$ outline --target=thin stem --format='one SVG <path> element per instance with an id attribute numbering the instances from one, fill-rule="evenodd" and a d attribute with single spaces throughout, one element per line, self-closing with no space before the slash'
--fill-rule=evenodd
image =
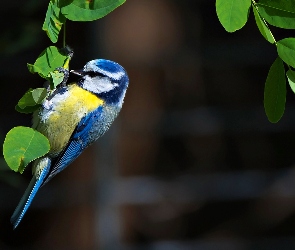
<path id="1" fill-rule="evenodd" d="M 269 31 L 274 41 L 274 44 L 277 45 L 277 44 L 276 40 L 271 31 L 266 21 L 260 14 L 258 7 L 257 6 L 257 2 L 256 4 L 255 0 L 252 0 L 252 4 L 253 8 L 255 8 L 259 16 Z"/>

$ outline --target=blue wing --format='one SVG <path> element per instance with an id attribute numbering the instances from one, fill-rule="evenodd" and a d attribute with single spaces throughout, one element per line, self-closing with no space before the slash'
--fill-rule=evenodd
<path id="1" fill-rule="evenodd" d="M 31 180 L 30 183 L 21 199 L 12 216 L 10 220 L 13 225 L 13 229 L 15 229 L 19 224 L 28 209 L 32 202 L 32 201 L 43 182 L 46 177 L 48 174 L 50 169 L 51 163 L 50 159 L 48 157 L 48 162 L 41 172 L 39 177 L 38 178 L 34 175 Z"/>
<path id="2" fill-rule="evenodd" d="M 81 120 L 74 131 L 67 146 L 66 147 L 57 159 L 52 168 L 48 176 L 44 182 L 43 185 L 45 184 L 58 173 L 64 169 L 78 157 L 84 150 L 89 144 L 89 133 L 94 124 L 101 115 L 103 107 L 101 106 L 81 119 Z"/>
<path id="3" fill-rule="evenodd" d="M 100 118 L 102 111 L 102 107 L 99 108 L 85 116 L 79 123 L 73 133 L 68 144 L 64 150 L 60 155 L 55 162 L 48 159 L 49 160 L 47 165 L 43 167 L 39 177 L 38 178 L 34 175 L 30 183 L 20 201 L 13 214 L 11 218 L 11 222 L 13 225 L 14 230 L 19 224 L 32 202 L 36 194 L 40 187 L 49 181 L 54 176 L 65 168 L 78 157 L 89 144 L 89 133 L 95 122 Z"/>

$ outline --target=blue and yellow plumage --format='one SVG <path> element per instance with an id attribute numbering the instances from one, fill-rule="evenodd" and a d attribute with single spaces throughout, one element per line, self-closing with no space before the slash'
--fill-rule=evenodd
<path id="1" fill-rule="evenodd" d="M 126 71 L 118 64 L 109 60 L 97 59 L 89 62 L 85 65 L 82 71 L 71 71 L 82 76 L 78 82 L 59 87 L 44 101 L 41 108 L 34 113 L 33 118 L 33 127 L 48 138 L 51 146 L 49 153 L 43 157 L 38 159 L 33 162 L 33 177 L 28 187 L 13 214 L 10 221 L 15 229 L 22 219 L 29 207 L 35 195 L 41 186 L 45 184 L 54 176 L 65 168 L 72 162 L 92 143 L 106 132 L 113 121 L 117 116 L 122 106 L 129 81 Z"/>

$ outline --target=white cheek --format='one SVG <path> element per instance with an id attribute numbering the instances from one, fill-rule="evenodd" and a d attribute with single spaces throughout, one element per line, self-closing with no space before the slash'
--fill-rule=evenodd
<path id="1" fill-rule="evenodd" d="M 118 86 L 118 84 L 117 83 L 113 84 L 108 78 L 104 77 L 93 77 L 85 76 L 83 84 L 83 88 L 94 93 L 98 93 L 97 94 L 110 91 L 111 90 Z"/>

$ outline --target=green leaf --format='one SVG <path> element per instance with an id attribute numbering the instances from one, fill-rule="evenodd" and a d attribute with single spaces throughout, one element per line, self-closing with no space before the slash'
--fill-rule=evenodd
<path id="1" fill-rule="evenodd" d="M 58 39 L 58 36 L 63 24 L 66 20 L 66 19 L 62 13 L 61 12 L 60 8 L 58 6 L 58 1 L 50 1 L 48 7 L 44 23 L 43 24 L 42 30 L 44 30 L 47 34 L 50 39 L 53 43 L 56 43 Z"/>
<path id="2" fill-rule="evenodd" d="M 48 139 L 43 135 L 37 131 L 31 128 L 19 126 L 12 129 L 7 133 L 3 146 L 3 152 L 4 158 L 9 167 L 13 170 L 17 172 L 23 172 L 26 166 L 32 161 L 44 155 L 49 152 L 50 146 Z"/>
<path id="3" fill-rule="evenodd" d="M 41 105 L 29 106 L 22 108 L 21 108 L 17 105 L 16 104 L 15 109 L 16 111 L 20 113 L 28 114 L 32 113 L 38 109 L 40 106 L 41 108 Z"/>
<path id="4" fill-rule="evenodd" d="M 60 0 L 59 3 L 60 8 L 61 6 L 61 11 L 64 16 L 68 19 L 74 21 L 92 21 L 101 18 L 105 16 L 119 6 L 123 4 L 126 0 L 82 0 L 84 1 L 78 0 Z"/>
<path id="5" fill-rule="evenodd" d="M 31 113 L 38 109 L 40 106 L 40 105 L 46 97 L 47 95 L 47 90 L 44 88 L 38 88 L 36 89 L 29 89 L 23 96 L 19 101 L 15 108 L 18 112 L 23 113 Z"/>
<path id="6" fill-rule="evenodd" d="M 33 73 L 31 74 L 38 73 L 44 78 L 47 76 L 41 75 L 42 69 L 37 66 L 36 65 L 27 63 L 27 65 L 29 72 Z"/>
<path id="7" fill-rule="evenodd" d="M 287 73 L 286 73 L 289 84 L 293 92 L 295 93 L 295 72 L 291 70 L 288 70 Z"/>
<path id="8" fill-rule="evenodd" d="M 258 4 L 258 10 L 262 17 L 270 24 L 277 27 L 288 29 L 294 29 L 295 27 L 295 20 L 294 22 L 295 14 L 295 0 L 259 0 Z"/>
<path id="9" fill-rule="evenodd" d="M 253 10 L 256 23 L 260 32 L 263 36 L 268 42 L 273 43 L 275 42 L 274 38 L 272 34 L 264 20 L 262 19 L 255 6 L 253 6 Z"/>
<path id="10" fill-rule="evenodd" d="M 269 121 L 273 123 L 278 122 L 281 118 L 283 114 L 285 109 L 286 95 L 286 83 L 284 65 L 281 59 L 278 57 L 271 66 L 266 80 L 264 92 L 264 105 L 265 111 Z"/>
<path id="11" fill-rule="evenodd" d="M 55 89 L 63 80 L 64 78 L 64 74 L 62 72 L 54 71 L 55 72 L 50 72 L 50 79 L 51 85 L 52 83 L 51 89 Z"/>
<path id="12" fill-rule="evenodd" d="M 218 18 L 221 24 L 222 24 L 226 31 L 231 32 L 233 32 L 242 28 L 246 23 L 248 19 L 249 9 L 251 4 L 251 0 L 216 0 L 216 10 Z"/>
<path id="13" fill-rule="evenodd" d="M 47 95 L 47 90 L 44 88 L 37 88 L 35 89 L 29 89 L 20 100 L 19 99 L 18 105 L 20 108 L 24 108 L 28 106 L 34 106 L 37 104 L 41 104 L 46 97 Z"/>
<path id="14" fill-rule="evenodd" d="M 25 108 L 27 106 L 32 106 L 36 105 L 36 103 L 33 98 L 31 93 L 32 91 L 31 87 L 22 97 L 19 101 L 18 104 L 19 107 L 21 108 Z"/>
<path id="15" fill-rule="evenodd" d="M 293 67 L 295 67 L 295 38 L 286 38 L 277 42 L 277 50 L 280 57 L 284 62 Z"/>
<path id="16" fill-rule="evenodd" d="M 37 89 L 33 89 L 32 92 L 32 96 L 36 104 L 41 104 L 46 97 L 47 95 L 47 90 L 44 88 L 35 88 Z"/>
<path id="17" fill-rule="evenodd" d="M 54 71 L 57 67 L 62 67 L 68 60 L 68 56 L 64 54 L 61 50 L 54 46 L 49 46 L 51 47 L 46 48 L 38 57 L 34 64 L 35 65 L 29 64 L 28 63 L 28 68 L 31 73 L 39 73 L 40 77 L 47 78 L 50 72 Z"/>

